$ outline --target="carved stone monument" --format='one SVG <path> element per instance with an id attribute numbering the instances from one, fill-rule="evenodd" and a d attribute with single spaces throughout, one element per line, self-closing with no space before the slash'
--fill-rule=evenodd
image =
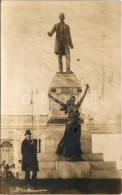
<path id="1" fill-rule="evenodd" d="M 40 162 L 46 162 L 46 172 L 43 172 L 44 175 L 42 175 L 42 170 L 39 174 L 39 178 L 65 178 L 63 179 L 72 178 L 95 178 L 93 179 L 102 178 L 120 178 L 120 172 L 116 170 L 116 162 L 103 162 L 103 154 L 99 153 L 92 153 L 92 135 L 90 131 L 87 127 L 87 124 L 83 124 L 82 115 L 80 116 L 81 120 L 80 119 L 81 127 L 81 140 L 80 138 L 82 153 L 82 161 L 77 161 L 73 162 L 67 161 L 66 157 L 62 155 L 57 155 L 56 152 L 58 146 L 63 136 L 65 131 L 65 127 L 68 119 L 65 110 L 60 102 L 66 103 L 73 94 L 78 102 L 81 97 L 82 91 L 81 81 L 77 79 L 75 74 L 70 71 L 70 57 L 68 54 L 69 50 L 69 46 L 73 49 L 73 45 L 71 39 L 70 31 L 68 26 L 65 27 L 64 20 L 64 13 L 59 15 L 60 22 L 54 26 L 51 32 L 48 32 L 49 37 L 50 35 L 51 37 L 56 30 L 56 39 L 55 52 L 58 56 L 59 67 L 59 71 L 54 77 L 51 82 L 49 86 L 50 95 L 49 95 L 52 99 L 49 98 L 49 114 L 48 119 L 47 128 L 45 132 L 45 154 L 41 154 L 39 157 Z M 66 73 L 63 72 L 62 56 L 66 54 Z M 65 41 L 68 37 L 68 53 L 65 45 Z M 80 108 L 79 112 L 82 113 Z M 55 98 L 56 102 L 53 101 Z M 42 163 L 43 167 L 45 165 Z M 67 36 L 65 34 L 66 32 Z"/>
<path id="2" fill-rule="evenodd" d="M 65 105 L 67 108 L 69 98 L 74 95 L 77 103 L 81 98 L 82 92 L 82 88 L 81 83 L 74 73 L 70 71 L 70 60 L 69 45 L 72 49 L 73 46 L 70 33 L 69 26 L 64 23 L 64 14 L 59 15 L 60 22 L 54 26 L 51 32 L 47 32 L 50 37 L 56 31 L 56 39 L 55 52 L 58 56 L 59 68 L 59 72 L 55 74 L 49 86 L 50 95 L 48 94 L 52 99 L 49 98 L 49 114 L 47 123 L 47 127 L 43 130 L 44 137 L 43 135 L 44 140 L 43 142 L 45 146 L 44 153 L 39 153 L 38 155 L 39 167 L 40 171 L 38 173 L 37 178 L 54 178 L 56 179 L 61 178 L 65 179 L 72 178 L 91 178 L 95 179 L 106 178 L 120 178 L 120 172 L 116 168 L 116 162 L 104 162 L 102 153 L 92 153 L 92 135 L 90 129 L 83 122 L 82 116 L 82 112 L 81 108 L 75 110 L 78 114 L 78 124 L 81 128 L 80 137 L 80 144 L 82 152 L 82 158 L 78 161 L 70 161 L 64 156 L 56 153 L 59 144 L 66 132 L 65 126 L 70 125 L 68 122 L 72 113 L 69 113 L 69 110 L 65 109 Z M 62 56 L 65 55 L 66 57 L 66 73 L 63 72 Z M 70 128 L 67 129 L 70 131 Z M 77 105 L 73 105 L 74 107 Z"/>

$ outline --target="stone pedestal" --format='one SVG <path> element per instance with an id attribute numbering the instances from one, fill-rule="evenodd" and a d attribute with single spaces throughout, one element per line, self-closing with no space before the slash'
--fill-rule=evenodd
<path id="1" fill-rule="evenodd" d="M 77 78 L 75 74 L 56 74 L 52 80 L 49 87 L 50 90 L 52 95 L 53 96 L 59 100 L 65 103 L 67 102 L 71 95 L 75 95 L 76 99 L 76 101 L 78 101 L 81 95 L 82 91 L 81 85 L 81 81 L 78 79 Z M 64 111 L 61 111 L 61 106 L 54 102 L 55 101 L 49 100 L 49 120 L 53 120 L 55 123 L 57 119 L 58 124 L 59 123 L 63 123 L 67 117 L 64 113 Z"/>

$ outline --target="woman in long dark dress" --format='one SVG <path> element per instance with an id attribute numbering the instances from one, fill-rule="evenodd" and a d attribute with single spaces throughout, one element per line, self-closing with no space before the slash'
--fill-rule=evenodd
<path id="1" fill-rule="evenodd" d="M 72 96 L 66 104 L 60 101 L 55 98 L 49 93 L 48 96 L 51 98 L 56 102 L 62 106 L 64 111 L 65 111 L 65 114 L 68 114 L 68 121 L 67 121 L 64 135 L 59 144 L 57 148 L 57 149 L 56 153 L 59 155 L 63 155 L 68 158 L 72 161 L 75 161 L 82 160 L 81 157 L 82 152 L 81 149 L 80 136 L 81 138 L 81 127 L 80 116 L 79 107 L 80 107 L 82 103 L 84 98 L 85 98 L 87 91 L 89 87 L 87 83 L 86 88 L 83 94 L 83 95 L 80 100 L 76 105 L 75 102 L 75 96 Z"/>

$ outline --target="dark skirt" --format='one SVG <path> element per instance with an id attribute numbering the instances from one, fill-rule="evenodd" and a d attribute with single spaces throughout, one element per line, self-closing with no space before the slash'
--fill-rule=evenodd
<path id="1" fill-rule="evenodd" d="M 66 124 L 65 132 L 63 137 L 60 142 L 57 148 L 56 154 L 57 153 L 59 155 L 64 155 L 66 157 L 70 158 L 70 159 L 75 161 L 80 160 L 81 160 L 81 141 L 80 143 L 81 137 L 81 125 L 79 121 L 79 120 L 72 123 Z"/>

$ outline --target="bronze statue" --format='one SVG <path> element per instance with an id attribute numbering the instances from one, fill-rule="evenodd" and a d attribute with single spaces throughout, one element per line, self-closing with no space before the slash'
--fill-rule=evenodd
<path id="1" fill-rule="evenodd" d="M 66 24 L 64 22 L 65 17 L 63 13 L 62 12 L 59 16 L 60 22 L 54 25 L 54 26 L 50 32 L 48 32 L 48 35 L 51 37 L 52 36 L 54 32 L 56 32 L 55 49 L 55 54 L 58 55 L 59 71 L 59 73 L 63 73 L 63 69 L 62 56 L 65 55 L 66 59 L 66 72 L 68 73 L 72 73 L 72 71 L 70 71 L 70 46 L 72 50 L 74 48 L 71 37 L 70 30 L 69 26 Z"/>
<path id="2" fill-rule="evenodd" d="M 81 98 L 78 102 L 79 103 L 75 104 L 75 96 L 71 96 L 71 98 L 67 102 L 66 104 L 60 101 L 52 96 L 50 92 L 48 95 L 48 96 L 54 100 L 54 101 L 62 106 L 64 111 L 65 111 L 65 114 L 68 114 L 68 121 L 67 121 L 64 135 L 59 144 L 56 153 L 59 155 L 64 155 L 64 156 L 69 158 L 69 160 L 74 161 L 78 161 L 83 160 L 81 157 L 82 152 L 81 149 L 80 136 L 81 138 L 81 126 L 80 117 L 79 108 L 81 105 L 86 95 L 88 88 L 89 90 L 89 86 L 87 83 L 86 88 Z"/>

